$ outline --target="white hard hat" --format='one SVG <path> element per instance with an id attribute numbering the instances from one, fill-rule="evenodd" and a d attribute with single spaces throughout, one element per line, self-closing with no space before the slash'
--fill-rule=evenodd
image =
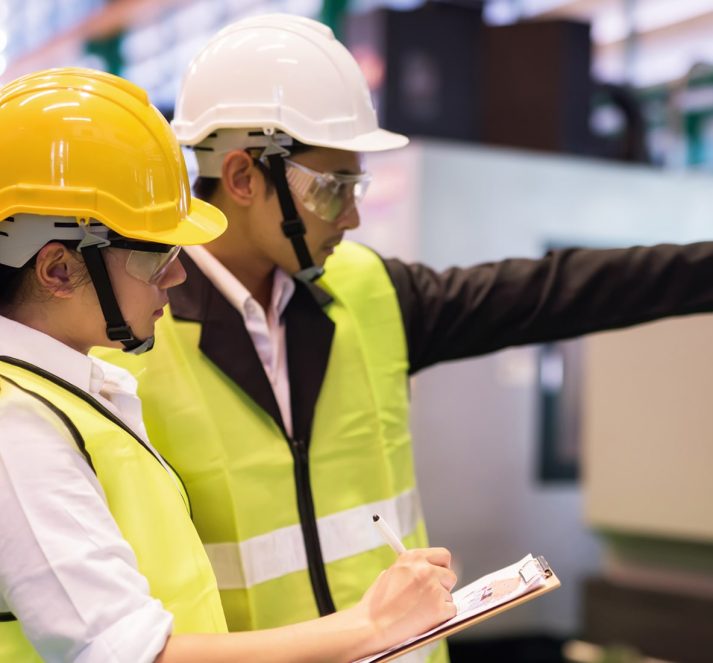
<path id="1" fill-rule="evenodd" d="M 173 127 L 180 143 L 195 147 L 218 130 L 231 128 L 233 137 L 243 137 L 246 145 L 234 144 L 233 149 L 255 144 L 256 130 L 263 137 L 284 133 L 304 144 L 360 152 L 379 151 L 400 148 L 409 142 L 405 136 L 380 129 L 365 79 L 355 60 L 327 26 L 310 19 L 287 15 L 267 15 L 241 20 L 222 29 L 192 61 L 183 79 L 176 106 Z"/>

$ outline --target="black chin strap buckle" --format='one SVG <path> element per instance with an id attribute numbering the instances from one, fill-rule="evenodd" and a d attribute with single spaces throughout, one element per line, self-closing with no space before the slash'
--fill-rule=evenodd
<path id="1" fill-rule="evenodd" d="M 304 237 L 306 230 L 302 221 L 299 217 L 284 220 L 281 225 L 283 233 L 287 239 L 291 242 L 294 251 L 298 259 L 300 268 L 298 272 L 294 274 L 295 278 L 310 282 L 315 280 L 323 274 L 323 268 L 314 264 L 310 254 Z"/>
<path id="2" fill-rule="evenodd" d="M 304 235 L 306 231 L 302 220 L 298 217 L 295 218 L 283 220 L 281 226 L 284 236 L 291 240 L 294 238 L 299 237 Z"/>
<path id="3" fill-rule="evenodd" d="M 324 273 L 324 268 L 316 265 L 312 265 L 312 266 L 300 269 L 294 276 L 297 279 L 304 282 L 312 282 L 316 280 L 321 277 Z"/>
<path id="4" fill-rule="evenodd" d="M 128 325 L 124 324 L 122 325 L 107 325 L 107 337 L 112 341 L 120 341 L 122 342 L 135 340 L 132 332 Z"/>
<path id="5" fill-rule="evenodd" d="M 137 339 L 132 342 L 124 342 L 123 352 L 131 354 L 138 355 L 150 350 L 154 347 L 155 339 L 153 335 L 142 341 Z"/>

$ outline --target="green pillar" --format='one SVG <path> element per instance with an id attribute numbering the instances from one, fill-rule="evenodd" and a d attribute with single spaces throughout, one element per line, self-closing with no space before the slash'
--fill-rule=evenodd
<path id="1" fill-rule="evenodd" d="M 95 39 L 87 41 L 84 48 L 85 52 L 100 56 L 106 63 L 107 72 L 117 75 L 121 75 L 123 60 L 121 56 L 120 49 L 121 42 L 124 34 L 122 31 L 118 33 L 101 39 Z"/>
<path id="2" fill-rule="evenodd" d="M 347 12 L 349 0 L 323 0 L 322 7 L 319 17 L 320 21 L 332 29 L 337 39 L 342 40 L 343 34 L 343 19 Z"/>

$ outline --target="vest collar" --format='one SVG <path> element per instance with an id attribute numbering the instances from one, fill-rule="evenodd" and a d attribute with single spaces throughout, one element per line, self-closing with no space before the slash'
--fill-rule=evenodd
<path id="1" fill-rule="evenodd" d="M 206 304 L 212 290 L 219 294 L 214 286 L 187 254 L 183 252 L 180 259 L 187 273 L 187 280 L 182 284 L 172 288 L 168 291 L 172 313 L 174 317 L 188 321 L 204 323 L 206 316 Z M 297 290 L 306 290 L 319 308 L 324 308 L 333 301 L 332 295 L 314 283 L 295 280 Z"/>
<path id="2" fill-rule="evenodd" d="M 168 291 L 172 315 L 177 319 L 201 323 L 201 331 L 199 349 L 243 390 L 248 394 L 259 407 L 271 416 L 284 433 L 285 428 L 271 385 L 240 314 L 213 285 L 189 257 L 181 256 L 187 275 L 186 281 Z M 295 291 L 284 312 L 294 437 L 308 442 L 316 403 L 326 371 L 335 325 L 323 309 L 332 302 L 332 297 L 316 284 L 296 280 Z"/>

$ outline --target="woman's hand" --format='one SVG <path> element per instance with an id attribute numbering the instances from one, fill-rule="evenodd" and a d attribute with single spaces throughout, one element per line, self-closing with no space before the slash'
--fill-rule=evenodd
<path id="1" fill-rule="evenodd" d="M 450 592 L 456 581 L 456 576 L 450 568 L 450 552 L 443 548 L 412 549 L 400 555 L 395 563 L 380 575 L 358 604 L 350 608 L 313 621 L 262 631 L 232 633 L 217 635 L 172 635 L 156 663 L 192 663 L 197 660 L 215 663 L 228 663 L 237 660 L 254 660 L 297 663 L 329 663 L 353 661 L 387 648 L 438 625 L 457 614 Z"/>
<path id="2" fill-rule="evenodd" d="M 401 554 L 393 565 L 382 573 L 354 608 L 371 624 L 374 636 L 373 650 L 382 650 L 429 629 L 455 616 L 456 612 L 450 591 L 456 583 L 456 574 L 450 569 L 451 555 L 445 548 L 411 549 Z"/>

